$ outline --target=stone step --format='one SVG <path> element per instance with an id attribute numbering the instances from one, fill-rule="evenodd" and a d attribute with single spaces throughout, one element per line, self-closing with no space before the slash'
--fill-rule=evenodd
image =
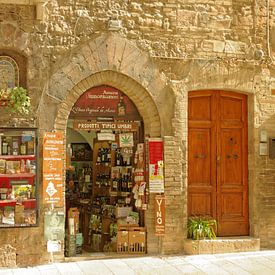
<path id="1" fill-rule="evenodd" d="M 184 244 L 184 249 L 185 253 L 189 255 L 207 254 L 228 253 L 239 252 L 260 251 L 260 239 L 251 237 L 219 237 L 213 240 L 208 239 L 202 240 L 195 240 L 187 239 Z"/>

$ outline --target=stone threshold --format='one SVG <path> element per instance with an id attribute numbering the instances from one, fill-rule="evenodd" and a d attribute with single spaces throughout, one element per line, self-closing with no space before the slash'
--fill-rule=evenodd
<path id="1" fill-rule="evenodd" d="M 83 261 L 88 260 L 96 260 L 109 259 L 128 258 L 145 257 L 150 256 L 146 253 L 127 253 L 107 252 L 85 252 L 82 254 L 78 254 L 75 256 L 68 257 L 64 257 L 64 261 L 67 262 Z"/>
<path id="2" fill-rule="evenodd" d="M 251 237 L 219 237 L 213 240 L 208 239 L 200 240 L 195 240 L 189 239 L 185 240 L 184 245 L 184 249 L 185 253 L 189 255 L 210 254 L 226 253 L 243 252 L 260 251 L 260 239 Z"/>

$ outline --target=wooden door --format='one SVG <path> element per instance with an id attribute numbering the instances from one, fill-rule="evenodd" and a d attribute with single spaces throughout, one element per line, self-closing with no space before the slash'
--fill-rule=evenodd
<path id="1" fill-rule="evenodd" d="M 247 99 L 246 95 L 231 92 L 219 91 L 198 91 L 189 93 L 189 99 L 188 112 L 189 116 L 188 153 L 188 215 L 208 215 L 214 217 L 218 223 L 218 236 L 227 236 L 248 235 L 249 230 L 248 225 L 248 193 L 247 170 Z"/>

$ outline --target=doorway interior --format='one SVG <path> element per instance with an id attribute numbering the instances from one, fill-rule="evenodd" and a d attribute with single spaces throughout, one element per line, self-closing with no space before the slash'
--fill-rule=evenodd
<path id="1" fill-rule="evenodd" d="M 145 151 L 142 119 L 133 103 L 124 93 L 110 86 L 99 86 L 86 91 L 78 100 L 73 107 L 67 125 L 66 195 L 66 223 L 65 256 L 87 255 L 87 253 L 134 253 L 146 253 L 145 211 L 142 207 L 146 200 L 144 183 L 145 179 Z M 131 235 L 132 241 L 128 240 Z"/>
<path id="2" fill-rule="evenodd" d="M 247 96 L 239 93 L 224 91 L 189 91 L 188 110 L 188 216 L 209 216 L 216 219 L 218 225 L 217 236 L 243 236 L 249 234 L 248 206 L 248 176 L 247 111 Z"/>

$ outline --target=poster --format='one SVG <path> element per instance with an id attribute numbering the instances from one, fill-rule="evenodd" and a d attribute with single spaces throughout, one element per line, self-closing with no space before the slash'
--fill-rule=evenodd
<path id="1" fill-rule="evenodd" d="M 64 152 L 64 145 L 63 134 L 59 132 L 52 133 L 45 133 L 43 139 L 43 204 L 52 204 L 59 207 L 62 207 L 64 203 L 63 192 L 63 186 Z"/>
<path id="2" fill-rule="evenodd" d="M 163 143 L 162 139 L 158 138 L 160 139 L 149 139 L 148 144 L 148 158 L 149 164 L 148 162 L 149 168 L 149 192 L 152 193 L 164 193 L 164 171 L 163 150 Z"/>
<path id="3" fill-rule="evenodd" d="M 123 133 L 119 134 L 119 143 L 120 147 L 133 147 L 134 145 L 133 133 L 131 132 L 129 133 Z"/>
<path id="4" fill-rule="evenodd" d="M 165 233 L 165 196 L 163 195 L 156 195 L 155 200 L 155 235 L 160 236 L 164 235 Z"/>
<path id="5" fill-rule="evenodd" d="M 64 212 L 58 211 L 48 211 L 50 212 L 45 212 L 44 219 L 44 236 L 45 240 L 64 240 L 65 232 L 64 224 L 65 222 L 65 216 Z"/>

